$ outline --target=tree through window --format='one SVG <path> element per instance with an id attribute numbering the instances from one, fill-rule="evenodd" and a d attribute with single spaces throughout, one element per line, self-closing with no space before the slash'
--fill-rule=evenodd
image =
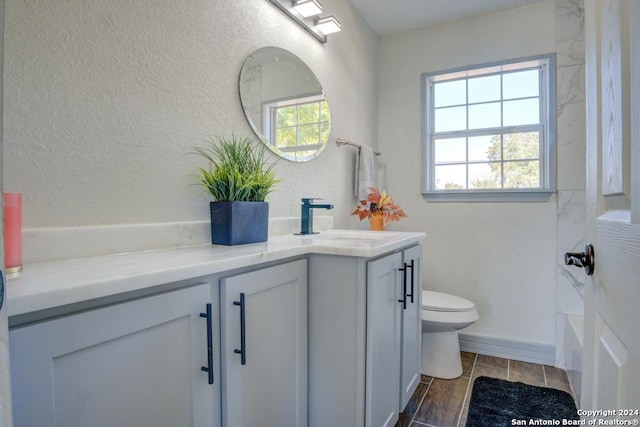
<path id="1" fill-rule="evenodd" d="M 291 99 L 265 104 L 264 109 L 266 115 L 265 128 L 271 134 L 270 142 L 281 151 L 289 154 L 297 160 L 303 160 L 313 157 L 323 146 L 323 142 L 328 139 L 330 130 L 330 113 L 328 105 L 323 96 L 310 96 L 306 97 Z"/>
<path id="2" fill-rule="evenodd" d="M 423 192 L 427 198 L 444 194 L 478 194 L 548 192 L 555 186 L 555 114 L 553 81 L 555 63 L 552 55 L 511 62 L 423 75 L 425 138 L 425 184 Z"/>

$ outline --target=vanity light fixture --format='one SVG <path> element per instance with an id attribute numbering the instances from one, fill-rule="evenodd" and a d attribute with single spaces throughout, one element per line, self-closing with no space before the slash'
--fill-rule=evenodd
<path id="1" fill-rule="evenodd" d="M 314 16 L 317 16 L 322 10 L 322 4 L 317 0 L 268 0 L 279 9 L 300 26 L 322 43 L 326 43 L 327 39 L 326 35 L 335 32 L 340 31 L 340 24 L 335 17 L 331 16 L 324 17 L 314 20 Z"/>
<path id="2" fill-rule="evenodd" d="M 294 0 L 294 9 L 298 11 L 302 16 L 306 18 L 318 15 L 322 12 L 322 4 L 315 0 Z"/>
<path id="3" fill-rule="evenodd" d="M 320 18 L 316 22 L 316 28 L 324 34 L 326 35 L 341 31 L 341 25 L 339 21 L 332 15 Z"/>

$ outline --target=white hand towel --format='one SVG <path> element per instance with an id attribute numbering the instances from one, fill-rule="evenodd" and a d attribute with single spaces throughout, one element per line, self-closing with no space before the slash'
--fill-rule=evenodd
<path id="1" fill-rule="evenodd" d="M 355 194 L 358 198 L 358 200 L 366 200 L 370 192 L 369 187 L 375 187 L 375 152 L 369 147 L 364 145 L 359 148 L 356 161 L 355 174 Z"/>

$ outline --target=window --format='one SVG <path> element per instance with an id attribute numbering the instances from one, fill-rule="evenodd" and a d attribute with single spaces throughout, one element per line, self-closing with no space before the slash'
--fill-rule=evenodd
<path id="1" fill-rule="evenodd" d="M 281 151 L 290 155 L 296 160 L 303 160 L 316 155 L 318 150 L 323 147 L 323 142 L 328 140 L 330 129 L 330 114 L 328 105 L 323 95 L 284 100 L 264 105 L 265 122 L 267 126 L 266 130 L 270 137 L 271 143 Z"/>
<path id="2" fill-rule="evenodd" d="M 422 77 L 424 104 L 424 147 L 425 163 L 423 194 L 428 200 L 439 201 L 508 201 L 521 200 L 526 201 L 547 200 L 555 190 L 555 55 L 537 57 L 435 73 L 425 73 Z"/>

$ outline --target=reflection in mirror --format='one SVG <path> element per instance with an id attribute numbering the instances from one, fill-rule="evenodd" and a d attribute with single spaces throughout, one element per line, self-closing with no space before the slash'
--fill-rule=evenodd
<path id="1" fill-rule="evenodd" d="M 299 162 L 311 160 L 320 154 L 328 142 L 330 131 L 330 110 L 320 82 L 304 62 L 288 51 L 274 47 L 265 47 L 255 51 L 246 59 L 241 70 L 239 82 L 240 98 L 247 120 L 258 137 L 267 147 L 280 156 L 286 159 Z"/>

